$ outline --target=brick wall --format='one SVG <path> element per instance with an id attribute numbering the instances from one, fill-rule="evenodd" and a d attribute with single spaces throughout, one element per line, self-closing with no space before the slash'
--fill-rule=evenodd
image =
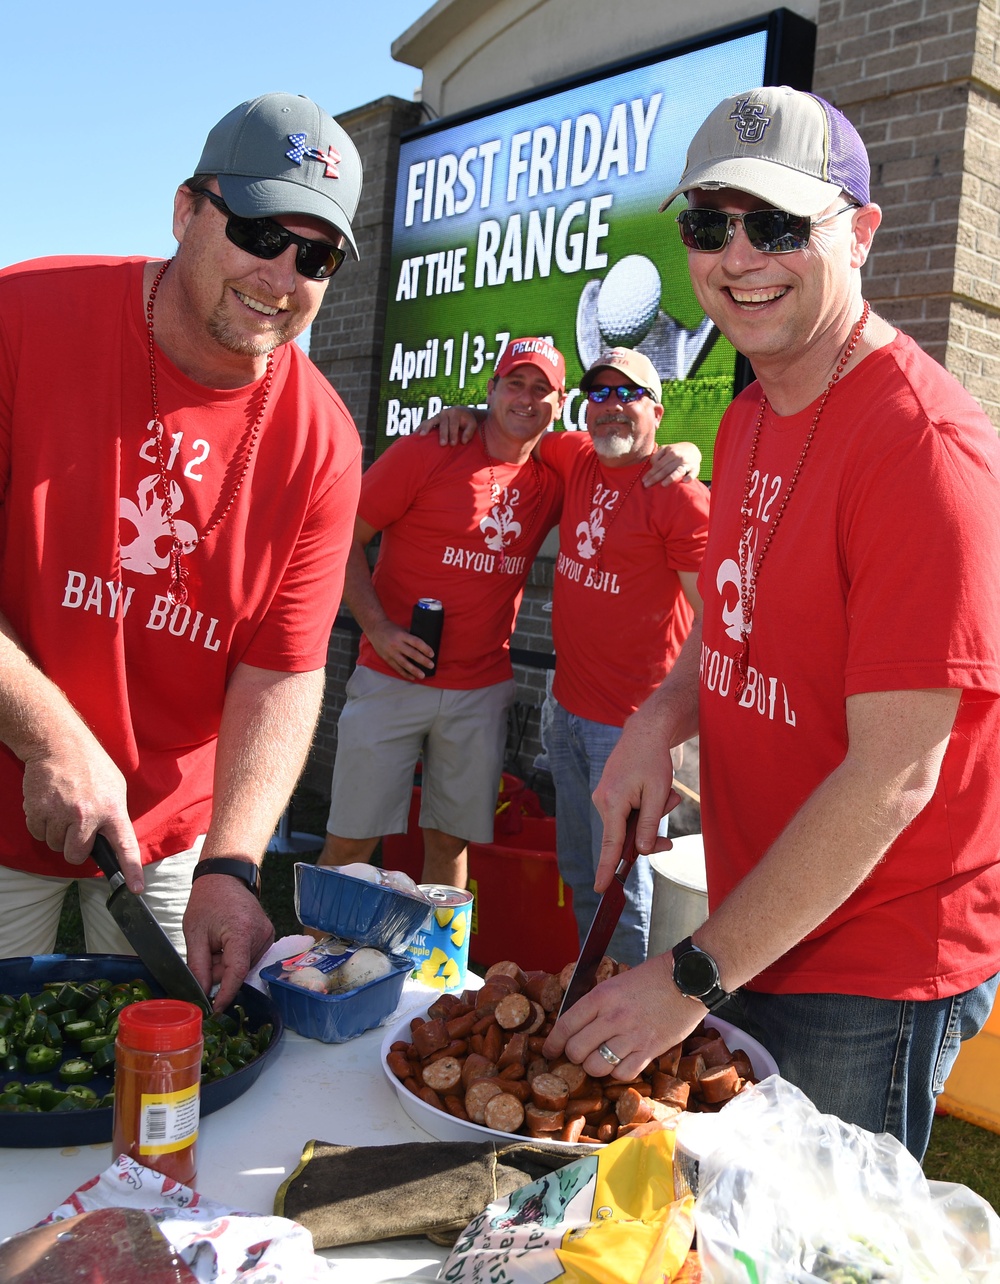
<path id="1" fill-rule="evenodd" d="M 916 339 L 978 398 L 996 425 L 1000 424 L 1000 108 L 997 103 L 1000 75 L 996 54 L 998 19 L 995 3 L 956 0 L 825 0 L 819 11 L 814 88 L 848 114 L 866 142 L 873 168 L 872 198 L 885 213 L 866 272 L 866 293 L 877 310 Z"/>

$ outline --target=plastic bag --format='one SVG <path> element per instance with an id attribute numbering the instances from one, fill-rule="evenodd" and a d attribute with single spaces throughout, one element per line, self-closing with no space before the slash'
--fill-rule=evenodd
<path id="1" fill-rule="evenodd" d="M 693 1197 L 675 1198 L 673 1175 L 673 1132 L 661 1131 L 640 1137 L 620 1139 L 492 1203 L 464 1229 L 438 1276 L 453 1284 L 637 1284 L 662 1284 L 679 1276 L 691 1246 L 693 1234 Z"/>
<path id="2" fill-rule="evenodd" d="M 1000 1284 L 1000 1219 L 985 1201 L 963 1186 L 927 1182 L 917 1161 L 892 1135 L 875 1134 L 819 1112 L 798 1088 L 775 1075 L 742 1093 L 717 1116 L 681 1118 L 677 1133 L 678 1150 L 698 1153 L 698 1191 L 694 1213 L 705 1284 L 811 1284 Z"/>

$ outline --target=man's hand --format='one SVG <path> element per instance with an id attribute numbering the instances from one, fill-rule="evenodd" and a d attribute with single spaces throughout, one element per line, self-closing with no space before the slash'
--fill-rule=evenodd
<path id="1" fill-rule="evenodd" d="M 694 443 L 683 442 L 663 446 L 657 449 L 650 458 L 650 464 L 642 479 L 642 485 L 648 488 L 659 484 L 665 486 L 678 482 L 686 482 L 698 478 L 702 461 L 702 453 Z"/>
<path id="2" fill-rule="evenodd" d="M 433 662 L 434 651 L 428 644 L 386 618 L 366 634 L 379 657 L 401 677 L 410 681 L 421 680 L 427 676 L 427 668 L 421 661 Z"/>
<path id="3" fill-rule="evenodd" d="M 680 994 L 672 981 L 672 957 L 669 953 L 648 959 L 644 964 L 602 982 L 579 1000 L 560 1018 L 543 1045 L 542 1055 L 550 1060 L 563 1054 L 596 1078 L 608 1076 L 609 1064 L 597 1051 L 603 1043 L 622 1060 L 611 1071 L 612 1078 L 624 1082 L 632 1081 L 656 1057 L 686 1037 L 707 1014 L 703 1005 Z"/>
<path id="4" fill-rule="evenodd" d="M 639 819 L 636 830 L 636 845 L 640 853 L 647 855 L 655 851 L 669 849 L 670 841 L 658 838 L 658 828 L 663 815 L 680 803 L 680 796 L 671 788 L 673 778 L 669 731 L 665 723 L 651 707 L 643 705 L 628 719 L 620 739 L 608 759 L 593 799 L 604 825 L 602 847 L 595 879 L 595 889 L 602 893 L 610 882 L 621 856 L 627 821 L 632 810 L 639 810 Z"/>
<path id="5" fill-rule="evenodd" d="M 139 846 L 127 811 L 126 782 L 120 770 L 95 739 L 87 733 L 76 740 L 67 737 L 58 749 L 26 757 L 24 767 L 23 790 L 25 820 L 30 834 L 64 856 L 71 865 L 82 865 L 90 856 L 95 834 L 99 831 L 108 839 L 118 856 L 127 885 L 134 893 L 141 893 L 144 885 Z M 51 873 L 66 877 L 68 871 L 52 869 Z"/>
<path id="6" fill-rule="evenodd" d="M 259 960 L 274 941 L 273 927 L 255 895 L 238 879 L 226 874 L 206 874 L 194 882 L 183 922 L 189 967 L 208 994 L 217 982 L 221 987 L 214 1000 L 214 1011 L 222 1011 L 231 1004 L 251 967 Z"/>
<path id="7" fill-rule="evenodd" d="M 418 435 L 428 435 L 437 431 L 441 446 L 447 445 L 467 444 L 475 433 L 480 421 L 473 407 L 456 406 L 445 408 L 435 416 L 420 423 L 414 431 Z"/>

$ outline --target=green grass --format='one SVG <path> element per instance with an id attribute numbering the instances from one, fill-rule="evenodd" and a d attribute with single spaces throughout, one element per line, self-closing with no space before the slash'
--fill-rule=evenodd
<path id="1" fill-rule="evenodd" d="M 1000 1211 L 1000 1136 L 959 1119 L 941 1116 L 935 1120 L 931 1141 L 924 1164 L 924 1170 L 929 1179 L 962 1183 L 979 1194 Z M 270 853 L 265 857 L 262 872 L 262 902 L 274 924 L 276 939 L 302 930 L 294 913 L 294 865 L 297 860 L 315 861 L 323 841 L 317 837 L 316 852 L 293 855 Z M 57 951 L 72 953 L 84 951 L 83 931 L 74 889 L 64 908 L 57 945 Z M 322 800 L 297 796 L 293 817 L 297 831 L 323 833 L 327 806 Z"/>

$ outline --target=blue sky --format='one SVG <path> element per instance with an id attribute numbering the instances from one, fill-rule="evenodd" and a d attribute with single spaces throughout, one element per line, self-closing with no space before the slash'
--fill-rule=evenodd
<path id="1" fill-rule="evenodd" d="M 391 93 L 410 100 L 421 72 L 391 59 L 390 43 L 431 6 L 431 0 L 330 0 L 300 8 L 257 0 L 223 3 L 219 0 L 94 0 L 88 4 L 77 0 L 14 0 L 3 6 L 0 105 L 5 126 L 0 132 L 0 169 L 3 197 L 0 207 L 0 266 L 46 254 L 171 254 L 171 201 L 178 183 L 191 173 L 209 128 L 233 106 L 264 91 L 306 93 L 334 115 Z"/>

